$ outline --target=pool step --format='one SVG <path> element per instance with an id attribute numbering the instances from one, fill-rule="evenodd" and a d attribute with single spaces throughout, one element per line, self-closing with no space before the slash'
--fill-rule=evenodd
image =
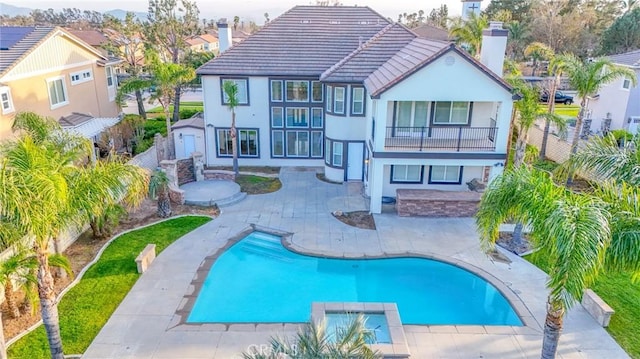
<path id="1" fill-rule="evenodd" d="M 279 239 L 268 237 L 265 237 L 253 238 L 248 238 L 243 242 L 241 247 L 244 251 L 269 257 L 283 261 L 290 262 L 293 260 L 283 255 L 283 249 Z"/>

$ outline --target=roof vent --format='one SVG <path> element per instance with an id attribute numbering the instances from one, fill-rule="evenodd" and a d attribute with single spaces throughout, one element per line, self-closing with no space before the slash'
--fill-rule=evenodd
<path id="1" fill-rule="evenodd" d="M 304 20 L 299 21 L 303 24 L 307 24 L 311 23 L 311 21 L 307 19 L 305 20 Z"/>
<path id="2" fill-rule="evenodd" d="M 337 25 L 335 24 L 340 24 L 340 21 L 336 20 L 330 20 L 329 23 L 332 24 Z"/>
<path id="3" fill-rule="evenodd" d="M 369 23 L 369 21 L 365 20 L 363 21 L 359 21 L 359 24 L 362 25 L 368 25 Z"/>

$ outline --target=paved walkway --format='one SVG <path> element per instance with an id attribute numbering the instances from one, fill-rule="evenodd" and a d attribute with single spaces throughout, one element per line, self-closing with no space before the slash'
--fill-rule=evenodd
<path id="1" fill-rule="evenodd" d="M 292 243 L 309 252 L 351 256 L 366 254 L 376 255 L 408 252 L 445 257 L 452 261 L 462 261 L 490 273 L 509 287 L 524 303 L 534 318 L 533 325 L 527 327 L 435 326 L 404 326 L 412 358 L 539 358 L 542 337 L 541 325 L 544 321 L 546 296 L 544 273 L 520 258 L 508 255 L 514 261 L 510 264 L 492 262 L 480 251 L 473 219 L 400 218 L 393 214 L 375 215 L 377 231 L 356 229 L 334 219 L 329 212 L 336 210 L 366 210 L 366 202 L 362 197 L 360 184 L 335 185 L 318 181 L 313 170 L 286 168 L 280 173 L 284 187 L 276 193 L 252 196 L 237 204 L 223 209 L 219 218 L 188 234 L 166 249 L 138 281 L 86 352 L 82 359 L 113 358 L 174 358 L 178 359 L 201 358 L 236 358 L 251 345 L 267 344 L 270 335 L 294 332 L 295 325 L 232 325 L 228 327 L 212 324 L 179 326 L 175 312 L 185 304 L 185 294 L 194 290 L 189 286 L 202 260 L 225 244 L 228 238 L 247 228 L 252 223 L 294 233 Z M 578 358 L 628 358 L 626 354 L 605 331 L 577 304 L 567 315 L 557 358 L 569 359 Z"/>

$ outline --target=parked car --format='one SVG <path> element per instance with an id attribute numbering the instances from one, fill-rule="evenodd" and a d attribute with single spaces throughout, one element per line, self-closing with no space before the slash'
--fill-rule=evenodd
<path id="1" fill-rule="evenodd" d="M 560 103 L 564 104 L 569 105 L 573 103 L 573 97 L 565 94 L 564 93 L 560 91 L 556 91 L 555 96 L 555 103 Z M 542 102 L 548 102 L 549 94 L 546 90 L 541 93 L 540 100 Z"/>

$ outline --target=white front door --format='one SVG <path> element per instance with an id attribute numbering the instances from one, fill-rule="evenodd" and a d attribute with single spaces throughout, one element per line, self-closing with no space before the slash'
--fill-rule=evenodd
<path id="1" fill-rule="evenodd" d="M 196 151 L 195 146 L 195 135 L 183 135 L 183 139 L 184 153 L 186 158 L 192 157 L 191 156 L 191 154 Z"/>
<path id="2" fill-rule="evenodd" d="M 364 153 L 364 143 L 348 143 L 347 175 L 347 181 L 361 181 L 363 177 Z"/>

